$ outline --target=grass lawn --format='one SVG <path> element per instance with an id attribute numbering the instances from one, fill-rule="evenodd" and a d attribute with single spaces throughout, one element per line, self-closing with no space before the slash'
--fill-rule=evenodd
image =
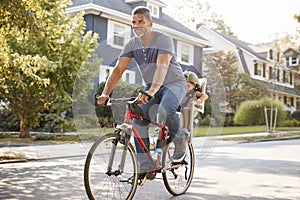
<path id="1" fill-rule="evenodd" d="M 100 131 L 92 130 L 87 130 L 85 131 L 80 131 L 80 133 L 71 135 L 65 134 L 56 134 L 52 133 L 46 134 L 38 134 L 34 135 L 30 138 L 20 139 L 17 134 L 12 134 L 0 133 L 0 143 L 4 143 L 8 144 L 15 143 L 22 143 L 31 144 L 29 143 L 38 144 L 56 144 L 75 143 L 83 141 L 92 141 L 99 137 L 94 134 Z M 213 127 L 200 127 L 194 129 L 194 137 L 213 136 L 224 135 L 243 134 L 250 133 L 265 132 L 267 131 L 266 126 L 241 126 L 237 127 L 219 127 L 221 128 Z M 291 131 L 291 133 L 285 135 L 300 135 L 300 127 L 278 127 L 275 131 Z M 113 128 L 107 128 L 104 130 L 100 130 L 102 131 L 101 135 L 105 133 L 113 132 Z"/>
<path id="2" fill-rule="evenodd" d="M 243 134 L 250 133 L 254 133 L 267 132 L 267 130 L 266 126 L 236 126 L 234 127 L 222 127 L 218 128 L 212 127 L 203 127 L 195 128 L 194 131 L 194 136 L 196 137 L 207 136 L 224 135 Z M 300 133 L 300 127 L 278 127 L 277 126 L 276 131 L 299 131 Z"/>

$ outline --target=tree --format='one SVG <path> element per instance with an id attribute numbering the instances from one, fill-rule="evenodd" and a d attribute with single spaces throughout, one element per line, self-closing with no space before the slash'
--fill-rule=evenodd
<path id="1" fill-rule="evenodd" d="M 165 12 L 173 18 L 179 21 L 184 24 L 189 28 L 192 30 L 196 30 L 197 24 L 203 24 L 211 28 L 231 36 L 236 37 L 236 36 L 231 30 L 231 29 L 225 22 L 222 15 L 217 14 L 216 12 L 212 11 L 211 7 L 208 1 L 198 0 L 174 0 L 165 10 Z M 186 13 L 183 15 L 178 15 L 178 13 Z"/>
<path id="2" fill-rule="evenodd" d="M 0 101 L 6 103 L 6 109 L 15 115 L 20 122 L 20 138 L 30 137 L 29 131 L 31 127 L 37 126 L 40 112 L 46 109 L 53 109 L 60 110 L 64 107 L 71 106 L 72 99 L 71 98 L 72 90 L 77 71 L 84 62 L 87 62 L 97 45 L 97 35 L 88 32 L 84 35 L 85 24 L 83 18 L 83 13 L 79 13 L 75 17 L 63 14 L 67 5 L 72 2 L 68 0 L 39 0 L 15 1 L 5 0 L 0 2 L 0 46 L 0 68 L 1 72 L 0 79 Z M 61 103 L 64 102 L 65 106 Z"/>
<path id="3" fill-rule="evenodd" d="M 212 84 L 218 84 L 220 81 L 220 77 L 223 82 L 226 94 L 226 100 L 229 104 L 229 105 L 233 112 L 234 112 L 241 103 L 247 100 L 253 100 L 263 98 L 268 92 L 267 88 L 262 84 L 251 79 L 250 75 L 245 73 L 238 73 L 238 67 L 237 58 L 235 54 L 231 52 L 217 52 L 219 53 L 214 53 L 204 56 L 204 63 L 213 62 L 216 69 L 210 68 L 214 65 L 210 65 L 210 67 L 205 67 L 208 69 L 207 74 L 208 78 Z M 215 75 L 217 68 L 219 73 L 219 77 Z M 214 88 L 218 88 L 215 85 Z"/>

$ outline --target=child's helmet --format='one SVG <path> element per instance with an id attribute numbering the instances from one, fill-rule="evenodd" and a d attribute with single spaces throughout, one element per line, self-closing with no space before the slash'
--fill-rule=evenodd
<path id="1" fill-rule="evenodd" d="M 196 84 L 194 85 L 199 85 L 199 80 L 197 76 L 194 72 L 190 71 L 185 71 L 184 73 L 184 77 L 185 76 L 187 81 Z"/>

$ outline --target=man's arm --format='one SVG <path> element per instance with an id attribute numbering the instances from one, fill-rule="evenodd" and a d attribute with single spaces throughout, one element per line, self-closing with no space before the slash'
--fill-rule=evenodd
<path id="1" fill-rule="evenodd" d="M 157 60 L 157 66 L 150 89 L 147 91 L 146 91 L 152 98 L 159 89 L 163 83 L 165 79 L 169 66 L 172 55 L 170 54 L 159 54 Z M 138 98 L 138 102 L 144 104 L 145 104 L 148 102 L 149 96 L 145 95 L 147 94 L 140 93 Z"/>
<path id="2" fill-rule="evenodd" d="M 169 67 L 170 61 L 172 57 L 172 55 L 170 54 L 160 54 L 159 56 L 158 54 L 157 64 L 157 68 L 154 75 L 151 87 L 150 88 L 148 91 L 149 94 L 153 96 L 159 89 L 163 84 Z"/>
<path id="3" fill-rule="evenodd" d="M 97 98 L 97 101 L 98 105 L 103 106 L 109 97 L 110 94 L 115 87 L 118 82 L 122 76 L 123 72 L 125 71 L 131 60 L 131 58 L 129 57 L 119 57 L 119 58 L 116 65 L 111 74 L 106 82 L 105 86 L 100 97 Z"/>

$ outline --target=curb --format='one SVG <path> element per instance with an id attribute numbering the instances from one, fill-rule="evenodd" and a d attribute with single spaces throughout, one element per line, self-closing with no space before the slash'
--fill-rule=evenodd
<path id="1" fill-rule="evenodd" d="M 239 142 L 242 143 L 248 143 L 259 142 L 263 142 L 278 141 L 291 140 L 296 139 L 300 139 L 300 136 L 290 136 L 286 137 L 272 138 L 270 138 L 257 140 L 244 142 Z"/>
<path id="2" fill-rule="evenodd" d="M 69 158 L 80 157 L 84 157 L 87 155 L 70 155 L 68 156 L 63 156 L 55 157 L 39 158 L 32 158 L 16 159 L 12 159 L 2 160 L 0 161 L 0 165 L 3 164 L 14 163 L 31 162 L 43 160 L 60 159 Z"/>

